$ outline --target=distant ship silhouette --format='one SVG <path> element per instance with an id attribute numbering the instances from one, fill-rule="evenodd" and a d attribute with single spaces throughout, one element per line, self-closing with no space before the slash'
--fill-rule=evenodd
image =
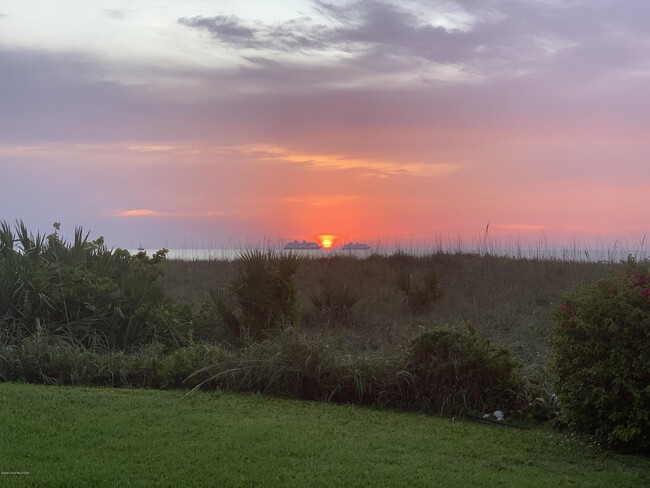
<path id="1" fill-rule="evenodd" d="M 371 249 L 369 245 L 365 243 L 353 242 L 355 243 L 349 242 L 342 247 L 342 250 L 351 250 L 349 251 L 358 250 L 369 250 Z"/>
<path id="2" fill-rule="evenodd" d="M 300 242 L 296 240 L 288 243 L 284 246 L 284 250 L 317 250 L 321 249 L 321 245 L 315 242 L 304 241 Z"/>

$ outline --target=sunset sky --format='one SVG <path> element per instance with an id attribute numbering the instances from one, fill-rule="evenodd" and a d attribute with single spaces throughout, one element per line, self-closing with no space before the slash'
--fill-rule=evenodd
<path id="1" fill-rule="evenodd" d="M 393 239 L 427 241 L 439 235 L 476 235 L 488 227 L 493 235 L 564 241 L 640 237 L 650 230 L 650 2 L 641 0 L 403 0 L 399 1 L 217 0 L 88 1 L 84 0 L 3 0 L 0 4 L 0 220 L 24 219 L 30 228 L 47 231 L 56 220 L 69 230 L 79 224 L 117 246 L 173 246 L 307 239 L 323 233 L 358 240 Z"/>

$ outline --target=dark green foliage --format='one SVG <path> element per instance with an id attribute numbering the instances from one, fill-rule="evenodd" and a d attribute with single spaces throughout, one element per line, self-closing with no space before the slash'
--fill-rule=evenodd
<path id="1" fill-rule="evenodd" d="M 404 300 L 411 313 L 418 313 L 441 298 L 442 294 L 437 274 L 433 270 L 429 269 L 419 272 L 414 272 L 404 266 L 403 268 L 397 268 L 395 273 L 395 287 L 403 294 Z"/>
<path id="2" fill-rule="evenodd" d="M 647 265 L 642 265 L 630 260 L 625 270 L 591 285 L 579 288 L 563 297 L 560 305 L 554 312 L 555 324 L 553 338 L 554 354 L 554 367 L 557 374 L 559 399 L 562 416 L 571 427 L 604 440 L 611 445 L 622 449 L 647 451 L 650 447 L 650 271 Z"/>
<path id="3" fill-rule="evenodd" d="M 270 251 L 249 250 L 243 253 L 237 261 L 235 272 L 227 288 L 210 292 L 212 301 L 227 330 L 239 329 L 240 338 L 247 340 L 263 338 L 272 330 L 285 324 L 298 324 L 299 312 L 297 292 L 293 279 L 299 267 L 301 259 L 296 253 L 277 253 Z"/>
<path id="4" fill-rule="evenodd" d="M 12 345 L 0 345 L 0 381 L 22 381 L 33 383 L 79 385 L 94 385 L 124 387 L 171 388 L 191 388 L 208 379 L 209 375 L 205 372 L 194 374 L 198 369 L 209 368 L 221 362 L 228 356 L 218 346 L 195 343 L 169 351 L 164 345 L 156 342 L 150 343 L 136 352 L 128 354 L 121 352 L 94 352 L 71 339 L 41 332 L 24 338 Z"/>
<path id="5" fill-rule="evenodd" d="M 319 340 L 311 340 L 304 334 L 291 327 L 260 343 L 252 343 L 220 364 L 215 364 L 210 382 L 225 389 L 236 391 L 260 392 L 279 396 L 312 400 L 344 402 L 372 405 L 387 405 L 381 398 L 386 382 L 394 379 L 397 363 L 394 358 L 386 358 L 378 354 L 346 354 L 323 338 Z"/>
<path id="6" fill-rule="evenodd" d="M 311 340 L 290 327 L 270 340 L 252 344 L 213 368 L 212 385 L 235 391 L 252 391 L 288 397 L 390 407 L 449 414 L 477 413 L 497 409 L 513 412 L 517 409 L 518 390 L 521 385 L 517 370 L 518 366 L 506 349 L 494 347 L 489 341 L 481 339 L 473 330 L 458 331 L 450 328 L 435 328 L 422 333 L 413 343 L 408 351 L 389 356 L 376 353 L 348 354 L 324 340 Z"/>
<path id="7" fill-rule="evenodd" d="M 349 286 L 343 283 L 338 283 L 331 279 L 327 279 L 320 286 L 317 292 L 311 298 L 312 303 L 317 309 L 321 313 L 336 321 L 340 321 L 344 319 L 348 319 L 351 315 L 353 306 L 359 302 L 360 298 L 358 294 L 352 291 Z"/>
<path id="8" fill-rule="evenodd" d="M 189 387 L 220 388 L 237 391 L 252 391 L 281 396 L 314 400 L 344 402 L 449 414 L 475 413 L 498 408 L 508 411 L 515 411 L 516 389 L 519 385 L 516 379 L 516 365 L 506 350 L 496 348 L 472 331 L 459 332 L 448 328 L 438 328 L 422 333 L 407 350 L 388 355 L 385 351 L 351 353 L 324 337 L 311 339 L 291 327 L 261 342 L 253 342 L 238 351 L 226 355 L 219 347 L 195 344 L 170 350 L 161 343 L 152 343 L 133 353 L 94 353 L 75 341 L 40 331 L 11 345 L 0 346 L 0 375 L 3 380 L 49 383 L 160 387 Z"/>
<path id="9" fill-rule="evenodd" d="M 0 380 L 5 381 L 24 381 L 32 383 L 42 383 L 49 384 L 58 382 L 60 371 L 64 369 L 73 370 L 76 364 L 83 362 L 84 355 L 88 354 L 87 350 L 68 338 L 45 333 L 41 329 L 32 335 L 20 339 L 11 344 L 0 344 Z M 87 368 L 82 368 L 76 371 L 84 375 Z M 78 374 L 70 374 L 71 379 L 78 378 Z"/>
<path id="10" fill-rule="evenodd" d="M 220 319 L 222 326 L 222 338 L 228 341 L 234 342 L 239 341 L 242 337 L 242 333 L 240 321 L 237 314 L 235 299 L 232 292 L 226 288 L 211 288 L 209 292 L 210 299 L 202 305 L 201 313 L 206 321 L 215 320 Z"/>
<path id="11" fill-rule="evenodd" d="M 139 343 L 143 344 L 151 342 L 158 342 L 168 347 L 173 348 L 183 347 L 190 342 L 194 331 L 194 316 L 190 306 L 186 304 L 177 304 L 165 299 L 159 302 L 148 302 L 138 307 L 134 316 L 137 326 L 133 332 L 140 335 Z"/>
<path id="12" fill-rule="evenodd" d="M 189 314 L 166 299 L 161 280 L 162 273 L 156 265 L 165 259 L 166 250 L 159 251 L 152 259 L 142 252 L 134 256 L 123 250 L 107 250 L 102 238 L 90 241 L 80 228 L 76 229 L 73 243 L 65 242 L 58 234 L 59 226 L 55 223 L 55 231 L 48 236 L 32 235 L 20 220 L 14 234 L 7 222 L 0 222 L 0 327 L 3 343 L 17 342 L 21 337 L 33 335 L 40 328 L 47 332 L 72 338 L 87 348 L 132 349 L 152 340 L 179 345 L 182 332 L 191 322 Z"/>
<path id="13" fill-rule="evenodd" d="M 514 411 L 517 392 L 522 385 L 518 372 L 519 365 L 513 358 L 508 349 L 496 346 L 487 339 L 482 339 L 473 328 L 456 329 L 447 327 L 435 327 L 421 333 L 411 344 L 407 352 L 404 370 L 411 393 L 405 396 L 406 401 L 421 410 L 436 411 L 443 413 L 476 413 L 499 409 L 505 411 Z"/>
<path id="14" fill-rule="evenodd" d="M 525 372 L 523 385 L 520 390 L 517 403 L 520 407 L 516 414 L 517 418 L 537 423 L 542 423 L 557 418 L 559 414 L 557 396 L 553 382 L 552 375 L 547 368 L 540 368 L 535 370 Z"/>
<path id="15" fill-rule="evenodd" d="M 373 255 L 369 258 L 380 261 L 386 259 L 390 262 L 393 267 L 400 268 L 411 266 L 416 264 L 418 260 L 418 257 L 403 250 L 399 249 L 392 254 L 386 258 L 384 256 L 377 254 Z"/>
<path id="16" fill-rule="evenodd" d="M 224 388 L 236 391 L 251 391 L 288 397 L 312 399 L 322 399 L 325 384 L 331 384 L 335 381 L 331 378 L 333 364 L 331 351 L 324 342 L 311 341 L 290 327 L 273 338 L 259 343 L 252 343 L 224 363 L 217 365 L 217 372 L 213 380 Z"/>
<path id="17" fill-rule="evenodd" d="M 225 361 L 228 356 L 219 346 L 197 343 L 176 349 L 161 358 L 158 364 L 156 379 L 159 385 L 164 388 L 191 388 L 203 383 L 210 387 L 209 377 L 214 365 Z"/>

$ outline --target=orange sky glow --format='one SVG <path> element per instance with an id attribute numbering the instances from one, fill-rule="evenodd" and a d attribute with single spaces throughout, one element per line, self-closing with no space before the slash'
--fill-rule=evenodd
<path id="1" fill-rule="evenodd" d="M 640 242 L 650 230 L 650 109 L 649 2 L 626 0 L 492 2 L 393 2 L 286 0 L 274 2 L 211 2 L 160 0 L 161 9 L 143 5 L 137 10 L 115 7 L 114 2 L 63 0 L 68 9 L 44 3 L 37 19 L 26 2 L 9 2 L 0 8 L 0 76 L 0 166 L 5 184 L 0 195 L 1 220 L 24 219 L 28 226 L 47 231 L 55 220 L 71 231 L 78 224 L 115 246 L 222 247 L 306 239 L 334 249 L 351 240 L 395 246 L 477 241 L 489 238 L 564 245 L 579 241 L 595 243 Z"/>

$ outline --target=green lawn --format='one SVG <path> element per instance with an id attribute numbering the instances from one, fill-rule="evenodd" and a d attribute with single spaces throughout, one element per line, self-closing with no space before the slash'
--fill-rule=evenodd
<path id="1" fill-rule="evenodd" d="M 298 486 L 346 487 L 553 486 L 650 486 L 650 459 L 616 455 L 586 446 L 583 442 L 544 429 L 520 430 L 459 422 L 417 414 L 404 414 L 351 407 L 220 393 L 198 393 L 185 397 L 183 392 L 38 386 L 0 383 L 0 472 L 29 472 L 24 475 L 0 474 L 0 486 Z"/>

